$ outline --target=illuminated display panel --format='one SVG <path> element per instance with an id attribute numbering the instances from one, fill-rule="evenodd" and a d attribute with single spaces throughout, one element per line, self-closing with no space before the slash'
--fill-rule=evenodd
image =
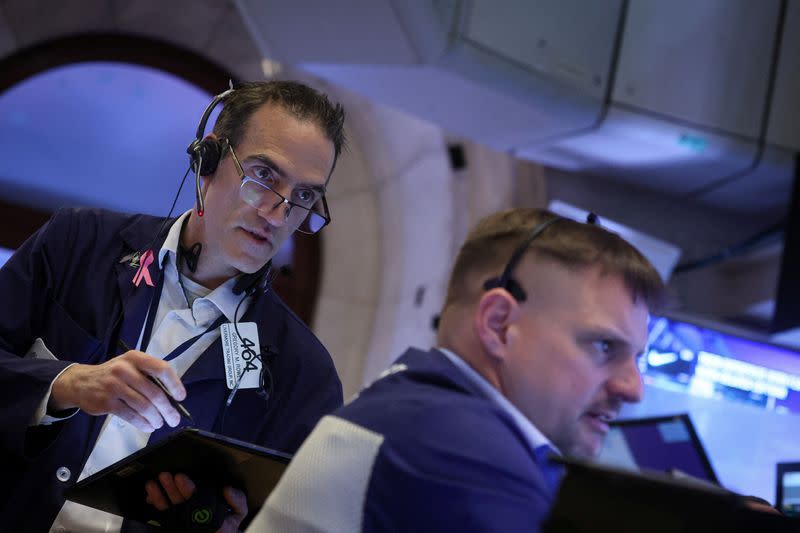
<path id="1" fill-rule="evenodd" d="M 745 338 L 698 325 L 664 317 L 653 317 L 650 325 L 648 354 L 639 361 L 645 383 L 651 386 L 707 398 L 725 399 L 757 406 L 774 412 L 800 414 L 800 352 L 768 343 Z"/>
<path id="2" fill-rule="evenodd" d="M 14 251 L 3 247 L 0 247 L 0 267 L 2 267 L 11 256 L 12 255 Z"/>
<path id="3" fill-rule="evenodd" d="M 800 517 L 800 462 L 795 463 L 777 463 L 776 507 L 787 516 L 795 516 Z"/>

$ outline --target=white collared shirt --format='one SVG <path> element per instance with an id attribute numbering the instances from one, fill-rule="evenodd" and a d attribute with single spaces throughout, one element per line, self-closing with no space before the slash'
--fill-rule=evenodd
<path id="1" fill-rule="evenodd" d="M 187 340 L 201 334 L 222 314 L 231 322 L 241 297 L 233 294 L 232 288 L 237 279 L 232 278 L 212 291 L 178 274 L 177 263 L 177 251 L 183 222 L 190 212 L 189 210 L 174 222 L 158 255 L 158 265 L 164 269 L 164 282 L 149 343 L 144 351 L 154 357 L 163 358 Z M 116 416 L 108 415 L 93 449 L 79 477 L 80 480 L 145 447 L 151 434 L 143 432 Z M 123 518 L 105 512 L 67 501 L 62 508 L 51 528 L 51 532 L 119 532 Z M 218 327 L 201 337 L 181 354 L 169 361 L 179 376 L 183 376 L 186 371 L 220 335 Z M 241 319 L 250 302 L 249 298 L 242 304 L 237 318 Z M 185 295 L 180 282 L 192 296 Z M 140 349 L 143 330 L 136 348 Z M 193 300 L 190 306 L 186 298 Z"/>
<path id="2" fill-rule="evenodd" d="M 464 360 L 453 352 L 445 348 L 437 347 L 467 378 L 481 390 L 486 397 L 503 411 L 510 416 L 526 440 L 532 452 L 544 445 L 548 445 L 555 453 L 561 453 L 522 412 L 515 406 L 495 387 Z"/>

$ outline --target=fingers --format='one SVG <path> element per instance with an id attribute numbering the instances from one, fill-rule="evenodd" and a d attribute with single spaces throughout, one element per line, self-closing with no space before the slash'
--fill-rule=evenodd
<path id="1" fill-rule="evenodd" d="M 159 379 L 166 389 L 170 396 L 179 401 L 185 400 L 186 395 L 186 391 L 183 385 L 173 367 L 163 360 L 154 358 L 140 352 L 144 357 L 137 359 L 137 367 L 143 372 L 155 378 Z"/>
<path id="2" fill-rule="evenodd" d="M 160 511 L 164 511 L 172 506 L 184 503 L 190 499 L 196 490 L 196 484 L 185 474 L 179 473 L 174 475 L 168 472 L 161 472 L 158 476 L 158 482 L 148 481 L 145 485 L 146 501 Z M 243 491 L 229 486 L 224 488 L 223 493 L 225 500 L 232 510 L 232 514 L 228 515 L 218 531 L 220 533 L 236 533 L 241 523 L 248 513 L 248 509 L 246 497 Z"/>
<path id="3" fill-rule="evenodd" d="M 164 511 L 169 508 L 169 504 L 163 492 L 155 481 L 150 480 L 145 483 L 146 498 L 146 502 L 152 505 L 160 511 Z"/>
<path id="4" fill-rule="evenodd" d="M 161 389 L 154 384 L 149 378 L 132 370 L 116 370 L 120 377 L 120 383 L 112 391 L 122 403 L 117 402 L 115 407 L 119 408 L 123 403 L 149 424 L 149 429 L 142 430 L 151 432 L 163 426 L 164 422 L 173 427 L 179 423 L 180 415 L 169 402 Z M 116 409 L 112 409 L 108 412 L 126 418 Z"/>
<path id="5" fill-rule="evenodd" d="M 157 394 L 163 394 L 156 387 L 154 391 L 148 387 L 143 387 L 136 378 L 132 378 L 133 383 L 124 387 L 120 392 L 120 400 L 136 412 L 139 416 L 147 421 L 152 431 L 163 426 L 164 418 L 154 402 L 159 401 L 154 396 Z M 141 378 L 146 381 L 150 381 L 145 378 Z"/>
<path id="6" fill-rule="evenodd" d="M 176 486 L 181 495 L 187 500 L 192 496 L 196 488 L 194 483 L 186 474 L 179 473 L 174 476 Z"/>
<path id="7" fill-rule="evenodd" d="M 221 526 L 216 533 L 237 533 L 239 530 L 239 526 L 242 520 L 237 518 L 233 515 L 228 515 L 223 522 Z"/>
<path id="8" fill-rule="evenodd" d="M 236 533 L 241 523 L 248 512 L 248 508 L 245 493 L 239 490 L 229 486 L 224 488 L 223 494 L 227 503 L 232 509 L 232 513 L 226 517 L 222 525 L 217 533 Z"/>
<path id="9" fill-rule="evenodd" d="M 116 402 L 116 406 L 109 410 L 110 413 L 126 421 L 141 431 L 149 433 L 153 432 L 155 429 L 149 422 L 149 421 L 140 415 L 123 401 L 119 399 Z"/>
<path id="10" fill-rule="evenodd" d="M 143 402 L 134 407 L 139 410 L 139 406 L 146 411 L 139 411 L 144 416 L 150 420 L 156 419 L 159 422 L 157 427 L 161 427 L 161 420 L 165 421 L 169 426 L 174 427 L 178 425 L 180 421 L 180 415 L 169 401 L 163 388 L 147 374 L 138 374 L 131 378 L 133 388 L 144 396 Z"/>
<path id="11" fill-rule="evenodd" d="M 238 516 L 240 521 L 247 515 L 248 509 L 246 497 L 244 492 L 238 489 L 229 486 L 224 488 L 223 494 L 226 501 L 231 508 L 233 516 Z"/>
<path id="12" fill-rule="evenodd" d="M 173 476 L 173 474 L 168 472 L 161 472 L 158 476 L 158 481 L 150 480 L 145 483 L 146 501 L 160 511 L 164 511 L 168 509 L 172 506 L 184 503 L 192 496 L 195 490 L 195 485 L 188 476 L 179 473 Z"/>
<path id="13" fill-rule="evenodd" d="M 170 504 L 173 505 L 184 503 L 189 499 L 194 492 L 195 486 L 193 482 L 186 476 L 182 474 L 178 474 L 174 476 L 171 473 L 163 472 L 158 475 L 158 480 L 167 496 Z"/>

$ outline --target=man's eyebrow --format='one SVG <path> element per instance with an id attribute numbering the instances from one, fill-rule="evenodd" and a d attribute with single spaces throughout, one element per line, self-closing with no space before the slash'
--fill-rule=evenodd
<path id="1" fill-rule="evenodd" d="M 636 349 L 634 340 L 629 338 L 622 332 L 613 327 L 597 326 L 597 327 L 588 327 L 581 337 L 587 340 L 598 340 L 600 339 L 609 341 L 618 348 L 625 349 Z M 644 349 L 640 352 L 644 354 Z"/>
<path id="2" fill-rule="evenodd" d="M 272 171 L 280 176 L 285 178 L 286 174 L 277 163 L 274 162 L 269 156 L 262 154 L 257 154 L 246 157 L 244 161 L 246 162 L 254 160 L 259 162 L 270 168 Z"/>
<path id="3" fill-rule="evenodd" d="M 244 159 L 245 162 L 255 160 L 270 168 L 273 172 L 277 174 L 282 178 L 286 178 L 287 176 L 286 172 L 268 156 L 264 154 L 255 154 Z M 320 193 L 323 194 L 327 191 L 325 185 L 313 184 L 300 182 L 299 185 L 303 186 Z"/>

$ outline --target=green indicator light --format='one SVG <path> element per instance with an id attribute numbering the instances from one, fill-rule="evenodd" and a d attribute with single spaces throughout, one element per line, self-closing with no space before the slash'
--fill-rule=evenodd
<path id="1" fill-rule="evenodd" d="M 194 511 L 191 518 L 192 522 L 200 524 L 205 524 L 210 522 L 213 515 L 211 509 L 206 508 L 202 508 Z"/>

